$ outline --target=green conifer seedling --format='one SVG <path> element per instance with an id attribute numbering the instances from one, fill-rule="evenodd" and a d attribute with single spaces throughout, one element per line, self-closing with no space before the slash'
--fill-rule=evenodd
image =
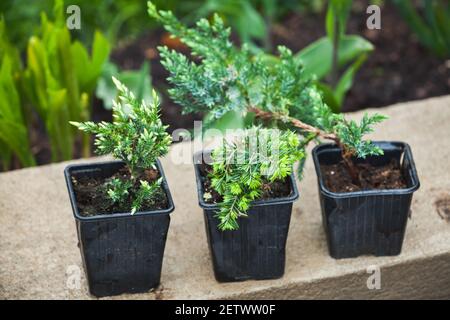
<path id="1" fill-rule="evenodd" d="M 238 217 L 246 216 L 252 201 L 256 200 L 261 197 L 263 190 L 268 189 L 273 182 L 285 180 L 292 172 L 294 163 L 304 158 L 304 153 L 296 133 L 292 131 L 254 127 L 244 131 L 244 133 L 233 140 L 225 139 L 221 145 L 213 150 L 212 156 L 213 162 L 213 169 L 209 176 L 213 188 L 224 198 L 219 204 L 220 209 L 217 215 L 219 222 L 219 230 L 234 230 L 238 228 Z"/>
<path id="2" fill-rule="evenodd" d="M 110 154 L 125 162 L 130 172 L 131 180 L 124 180 L 116 178 L 108 183 L 108 196 L 113 203 L 122 203 L 127 200 L 131 189 L 138 186 L 131 204 L 131 212 L 134 213 L 140 209 L 146 200 L 152 197 L 160 188 L 161 178 L 150 183 L 140 179 L 147 171 L 156 169 L 156 160 L 167 154 L 171 139 L 170 135 L 166 132 L 167 126 L 162 124 L 159 114 L 159 97 L 153 90 L 152 102 L 138 101 L 130 90 L 118 80 L 112 78 L 118 90 L 118 100 L 113 102 L 113 115 L 114 121 L 110 123 L 106 122 L 95 123 L 91 121 L 85 122 L 69 122 L 83 131 L 96 135 L 95 143 L 97 154 L 102 155 Z"/>

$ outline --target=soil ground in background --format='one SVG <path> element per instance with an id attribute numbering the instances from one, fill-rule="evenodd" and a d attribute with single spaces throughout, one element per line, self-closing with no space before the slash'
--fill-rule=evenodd
<path id="1" fill-rule="evenodd" d="M 356 165 L 359 170 L 359 176 L 361 185 L 354 184 L 343 162 L 342 161 L 336 164 L 328 165 L 322 165 L 321 170 L 326 188 L 331 191 L 336 193 L 351 192 L 367 190 L 405 189 L 407 186 L 405 179 L 400 169 L 399 162 L 394 160 L 390 163 L 383 166 L 373 166 L 367 163 L 362 163 Z"/>
<path id="2" fill-rule="evenodd" d="M 377 108 L 400 102 L 421 99 L 436 96 L 450 94 L 450 57 L 446 59 L 435 57 L 422 46 L 398 13 L 393 5 L 386 3 L 381 10 L 381 30 L 369 30 L 366 26 L 366 20 L 368 16 L 365 12 L 369 1 L 357 1 L 349 19 L 347 34 L 359 34 L 374 44 L 375 49 L 357 73 L 352 88 L 346 98 L 343 108 L 344 112 L 361 110 L 367 108 Z M 284 44 L 296 52 L 319 37 L 325 35 L 324 14 L 303 16 L 299 15 L 291 15 L 278 27 L 274 29 L 274 43 Z"/>

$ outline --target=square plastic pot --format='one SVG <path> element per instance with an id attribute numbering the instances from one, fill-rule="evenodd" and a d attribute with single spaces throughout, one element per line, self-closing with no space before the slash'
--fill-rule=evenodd
<path id="1" fill-rule="evenodd" d="M 293 203 L 299 196 L 294 175 L 289 177 L 291 192 L 288 197 L 257 201 L 253 202 L 247 216 L 239 219 L 239 229 L 231 231 L 220 231 L 218 227 L 219 221 L 216 215 L 219 209 L 217 205 L 206 203 L 203 199 L 203 178 L 200 172 L 200 163 L 201 153 L 197 153 L 194 157 L 194 163 L 197 185 L 199 204 L 203 209 L 206 233 L 216 281 L 223 282 L 241 281 L 251 279 L 258 280 L 279 278 L 283 276 L 285 268 L 285 257 L 286 245 Z"/>
<path id="2" fill-rule="evenodd" d="M 367 162 L 375 166 L 387 165 L 392 159 L 396 159 L 401 165 L 401 169 L 406 180 L 407 188 L 403 189 L 379 190 L 372 190 L 344 193 L 331 192 L 326 188 L 321 171 L 320 166 L 338 163 L 342 159 L 340 149 L 333 144 L 325 144 L 314 147 L 312 154 L 318 179 L 319 192 L 323 224 L 326 233 L 329 251 L 330 255 L 335 259 L 356 257 L 362 255 L 389 256 L 400 254 L 408 218 L 413 194 L 420 186 L 411 150 L 408 144 L 401 142 L 381 142 L 373 142 L 384 150 L 384 156 L 372 156 L 365 159 L 357 159 L 356 162 Z"/>
<path id="3" fill-rule="evenodd" d="M 91 295 L 99 297 L 116 295 L 124 293 L 135 293 L 146 292 L 158 286 L 160 282 L 161 270 L 166 240 L 170 219 L 169 214 L 175 209 L 171 196 L 160 162 L 157 162 L 157 168 L 163 179 L 162 185 L 168 199 L 169 208 L 162 210 L 138 212 L 133 215 L 129 213 L 105 214 L 87 217 L 80 215 L 77 204 L 71 177 L 89 176 L 94 177 L 109 177 L 126 164 L 120 161 L 113 161 L 109 162 L 77 165 L 70 165 L 65 168 L 65 177 L 77 229 L 78 242 Z"/>

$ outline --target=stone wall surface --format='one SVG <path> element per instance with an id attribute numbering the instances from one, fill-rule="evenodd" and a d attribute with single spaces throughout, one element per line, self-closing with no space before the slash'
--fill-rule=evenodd
<path id="1" fill-rule="evenodd" d="M 407 142 L 411 145 L 422 188 L 414 194 L 402 254 L 394 257 L 362 257 L 354 259 L 334 260 L 328 255 L 319 206 L 316 177 L 312 161 L 308 158 L 304 180 L 299 183 L 300 198 L 294 205 L 287 246 L 286 276 L 278 280 L 229 283 L 222 284 L 215 281 L 206 240 L 202 211 L 198 205 L 193 167 L 189 164 L 173 164 L 181 152 L 191 151 L 192 143 L 181 143 L 173 146 L 168 156 L 162 161 L 176 207 L 173 213 L 167 241 L 162 272 L 161 286 L 152 293 L 116 296 L 112 299 L 197 299 L 201 298 L 300 299 L 329 298 L 333 299 L 436 298 L 450 298 L 450 217 L 444 219 L 450 210 L 450 96 L 395 105 L 377 111 L 386 114 L 391 118 L 378 127 L 372 138 L 376 140 L 395 140 Z M 77 266 L 81 267 L 81 259 L 77 243 L 75 225 L 62 171 L 67 162 L 14 171 L 0 174 L 0 299 L 93 299 L 88 293 L 83 271 L 80 289 L 67 289 L 67 277 Z M 368 290 L 366 283 L 368 277 L 367 268 L 373 264 L 381 268 L 381 290 Z M 360 119 L 363 112 L 348 114 L 352 118 Z M 100 160 L 95 158 L 71 161 L 76 163 Z"/>

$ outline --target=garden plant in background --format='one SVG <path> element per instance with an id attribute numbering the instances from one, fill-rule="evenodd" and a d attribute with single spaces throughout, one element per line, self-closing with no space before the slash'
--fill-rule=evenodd
<path id="1" fill-rule="evenodd" d="M 96 135 L 95 143 L 98 154 L 110 154 L 120 161 L 111 161 L 100 163 L 69 165 L 65 170 L 65 176 L 73 211 L 77 226 L 79 244 L 91 293 L 97 297 L 127 293 L 145 292 L 159 285 L 165 244 L 170 221 L 169 214 L 174 208 L 168 185 L 158 158 L 167 154 L 171 139 L 159 117 L 159 101 L 155 91 L 151 103 L 136 99 L 135 95 L 117 79 L 113 79 L 119 93 L 117 102 L 113 103 L 113 112 L 114 122 L 71 122 L 82 131 Z"/>
<path id="2" fill-rule="evenodd" d="M 450 6 L 446 0 L 423 0 L 422 3 L 424 8 L 423 13 L 415 7 L 411 1 L 407 0 L 393 0 L 401 15 L 418 37 L 420 42 L 427 48 L 439 57 L 446 58 L 450 57 Z"/>
<path id="3" fill-rule="evenodd" d="M 212 13 L 216 12 L 232 26 L 241 40 L 245 42 L 251 42 L 256 50 L 258 45 L 263 45 L 265 50 L 272 51 L 270 35 L 272 26 L 290 12 L 320 12 L 327 0 L 230 0 L 226 1 L 214 0 L 155 0 L 154 2 L 158 7 L 173 11 L 188 25 L 203 17 L 208 18 Z M 81 32 L 75 32 L 73 36 L 86 45 L 91 44 L 96 29 L 102 30 L 109 42 L 119 47 L 123 44 L 140 36 L 147 31 L 155 29 L 156 25 L 154 21 L 149 20 L 146 12 L 142 10 L 143 0 L 93 0 L 89 1 L 81 0 L 73 0 L 68 4 L 79 6 L 82 15 Z M 7 25 L 11 26 L 11 40 L 22 50 L 26 45 L 26 41 L 32 34 L 38 31 L 39 13 L 43 11 L 48 12 L 52 10 L 53 0 L 41 1 L 13 0 L 2 0 L 0 4 L 0 12 L 5 16 Z"/>
<path id="4" fill-rule="evenodd" d="M 80 29 L 72 33 L 73 37 L 81 42 L 85 45 L 89 45 L 92 43 L 96 30 L 102 30 L 109 43 L 115 46 L 119 46 L 122 42 L 137 38 L 144 30 L 153 29 L 156 23 L 149 21 L 146 13 L 142 8 L 144 2 L 140 0 L 92 0 L 88 1 L 84 0 L 73 0 L 66 2 L 66 8 L 72 5 L 80 7 L 81 21 Z M 20 0 L 2 0 L 0 3 L 0 11 L 9 27 L 11 41 L 21 50 L 26 48 L 28 38 L 39 31 L 39 18 L 41 12 L 51 12 L 55 0 L 36 1 Z M 180 5 L 180 0 L 158 0 L 155 2 L 167 8 L 175 9 Z"/>
<path id="5" fill-rule="evenodd" d="M 110 45 L 100 32 L 96 32 L 92 46 L 92 55 L 90 56 L 84 46 L 78 41 L 72 42 L 70 34 L 65 23 L 63 1 L 56 1 L 54 10 L 55 22 L 50 22 L 45 13 L 42 14 L 41 29 L 40 35 L 31 37 L 28 44 L 26 66 L 22 79 L 23 90 L 30 104 L 37 112 L 44 123 L 50 140 L 53 161 L 68 160 L 73 157 L 74 143 L 78 133 L 68 125 L 68 120 L 81 121 L 90 120 L 90 104 L 97 80 L 101 73 L 102 67 L 109 54 Z M 90 156 L 90 141 L 87 135 L 82 136 L 82 148 L 84 156 Z"/>
<path id="6" fill-rule="evenodd" d="M 4 170 L 9 170 L 14 154 L 18 159 L 22 166 L 31 166 L 35 165 L 35 160 L 31 151 L 30 146 L 27 121 L 22 99 L 20 92 L 19 78 L 22 67 L 19 52 L 15 47 L 11 45 L 7 36 L 5 23 L 2 18 L 0 21 L 0 116 L 0 159 Z"/>
<path id="7" fill-rule="evenodd" d="M 351 11 L 352 0 L 330 0 L 328 3 L 328 8 L 326 16 L 326 28 L 327 36 L 319 39 L 295 54 L 295 59 L 299 60 L 304 66 L 304 72 L 308 75 L 314 75 L 318 81 L 317 86 L 322 93 L 325 103 L 335 112 L 340 113 L 347 93 L 351 88 L 356 73 L 367 58 L 368 54 L 375 49 L 371 43 L 360 36 L 356 35 L 349 35 L 345 34 L 348 17 Z M 340 72 L 341 68 L 348 65 L 347 70 Z M 329 79 L 325 82 L 325 78 Z"/>
<path id="8" fill-rule="evenodd" d="M 2 161 L 4 168 L 9 167 L 11 149 L 16 154 L 23 166 L 35 164 L 30 147 L 28 129 L 36 126 L 35 111 L 44 125 L 50 144 L 52 161 L 68 160 L 73 158 L 75 145 L 79 133 L 68 125 L 68 120 L 84 121 L 89 120 L 91 99 L 104 63 L 109 55 L 110 47 L 106 40 L 100 32 L 95 33 L 92 45 L 92 54 L 78 41 L 72 41 L 70 33 L 66 26 L 64 6 L 62 1 L 55 1 L 54 12 L 55 17 L 54 21 L 50 21 L 45 13 L 41 13 L 41 23 L 39 33 L 29 39 L 26 51 L 24 67 L 21 60 L 19 50 L 7 39 L 5 22 L 1 21 L 0 31 L 1 35 L 2 80 L 4 84 L 2 92 L 2 100 L 5 104 L 2 108 L 2 118 L 5 124 L 2 128 Z M 86 134 L 81 137 L 82 153 L 85 157 L 90 155 L 90 140 Z"/>
<path id="9" fill-rule="evenodd" d="M 134 93 L 137 100 L 144 100 L 150 104 L 152 97 L 152 81 L 150 75 L 150 66 L 148 62 L 144 62 L 139 70 L 129 70 L 119 71 L 119 67 L 112 62 L 109 61 L 104 64 L 102 73 L 100 78 L 99 78 L 95 94 L 97 98 L 102 100 L 104 108 L 108 110 L 112 110 L 113 102 L 119 93 L 113 81 L 111 80 L 113 76 L 116 78 L 126 86 Z"/>

